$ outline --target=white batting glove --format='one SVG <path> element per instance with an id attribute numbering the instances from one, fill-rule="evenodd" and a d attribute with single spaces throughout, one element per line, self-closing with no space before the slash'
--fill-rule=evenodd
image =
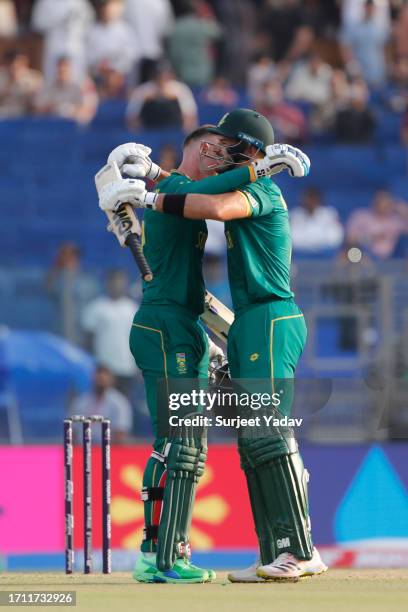
<path id="1" fill-rule="evenodd" d="M 286 169 L 292 177 L 296 177 L 300 178 L 305 177 L 309 174 L 310 170 L 311 162 L 308 156 L 299 149 L 290 145 L 284 144 L 275 144 L 267 146 L 265 157 L 261 160 L 257 160 L 251 164 L 257 178 L 274 175 Z"/>
<path id="2" fill-rule="evenodd" d="M 155 209 L 158 194 L 147 191 L 144 181 L 135 179 L 122 179 L 108 184 L 103 187 L 99 195 L 99 207 L 104 211 L 111 211 L 115 212 L 124 204 L 130 204 L 134 207 L 139 208 Z"/>
<path id="3" fill-rule="evenodd" d="M 151 149 L 142 144 L 134 143 L 125 143 L 115 148 L 110 154 L 108 158 L 108 163 L 115 161 L 121 171 L 122 175 L 125 174 L 133 178 L 146 177 L 154 181 L 160 176 L 161 168 L 150 159 Z M 128 158 L 132 156 L 132 160 L 129 164 Z"/>

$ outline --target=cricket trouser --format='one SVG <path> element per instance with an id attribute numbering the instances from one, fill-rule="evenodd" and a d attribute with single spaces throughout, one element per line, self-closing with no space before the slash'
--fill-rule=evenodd
<path id="1" fill-rule="evenodd" d="M 308 473 L 304 469 L 292 428 L 278 426 L 266 427 L 243 429 L 240 433 L 238 444 L 242 468 L 245 472 L 254 521 L 260 548 L 262 564 L 270 564 L 281 552 L 290 552 L 300 559 L 310 559 L 313 553 L 307 495 L 307 485 Z M 232 378 L 239 387 L 249 393 L 260 393 L 279 394 L 280 404 L 271 408 L 270 414 L 277 418 L 290 417 L 293 398 L 293 381 L 296 367 L 305 345 L 307 330 L 303 314 L 292 299 L 282 299 L 252 306 L 237 317 L 230 329 L 228 340 L 228 359 Z M 242 409 L 238 406 L 238 413 L 248 417 L 248 408 Z M 250 416 L 258 415 L 254 411 Z"/>
<path id="2" fill-rule="evenodd" d="M 167 398 L 170 386 L 184 379 L 208 379 L 208 344 L 206 335 L 196 316 L 188 310 L 179 307 L 142 305 L 135 315 L 130 336 L 130 349 L 144 377 L 147 402 L 155 437 L 152 454 L 146 465 L 143 481 L 142 498 L 144 502 L 145 530 L 141 548 L 142 552 L 157 552 L 158 569 L 169 569 L 176 557 L 188 553 L 188 534 L 197 481 L 203 470 L 206 454 L 206 442 L 182 431 L 170 441 L 163 429 L 170 416 Z"/>

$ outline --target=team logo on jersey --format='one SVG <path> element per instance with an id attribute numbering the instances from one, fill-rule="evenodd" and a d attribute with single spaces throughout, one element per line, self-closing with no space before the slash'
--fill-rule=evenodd
<path id="1" fill-rule="evenodd" d="M 254 362 L 255 361 L 259 358 L 259 354 L 257 353 L 252 353 L 250 357 L 250 361 Z"/>
<path id="2" fill-rule="evenodd" d="M 179 374 L 183 374 L 187 373 L 186 354 L 184 353 L 177 353 L 176 356 L 177 372 L 178 370 Z"/>

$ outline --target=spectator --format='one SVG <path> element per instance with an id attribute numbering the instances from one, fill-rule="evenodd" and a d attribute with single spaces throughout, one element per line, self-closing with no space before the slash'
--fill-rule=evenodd
<path id="1" fill-rule="evenodd" d="M 285 90 L 287 98 L 294 101 L 305 102 L 318 106 L 322 106 L 328 103 L 332 94 L 332 68 L 322 60 L 322 59 L 317 53 L 313 53 L 306 61 L 296 64 L 290 76 Z"/>
<path id="2" fill-rule="evenodd" d="M 197 124 L 197 106 L 190 88 L 186 85 L 176 80 L 173 71 L 165 64 L 160 64 L 156 70 L 156 75 L 154 79 L 135 88 L 131 96 L 126 114 L 129 127 L 136 129 L 140 127 L 149 128 L 182 128 L 187 132 L 192 130 Z"/>
<path id="3" fill-rule="evenodd" d="M 364 16 L 366 0 L 341 0 L 341 21 L 343 29 L 360 23 Z M 374 16 L 374 20 L 379 27 L 388 29 L 390 25 L 390 13 L 389 0 L 375 0 L 376 10 Z"/>
<path id="4" fill-rule="evenodd" d="M 89 0 L 37 0 L 34 6 L 32 17 L 32 26 L 34 30 L 43 34 L 45 38 L 44 49 L 43 71 L 48 82 L 52 82 L 54 78 L 57 59 L 63 56 L 69 56 L 72 60 L 75 78 L 82 78 L 85 72 L 85 54 L 86 36 L 89 28 L 94 19 L 94 11 Z"/>
<path id="5" fill-rule="evenodd" d="M 94 279 L 81 270 L 80 252 L 78 247 L 72 243 L 64 243 L 59 249 L 55 260 L 46 277 L 46 291 L 57 307 L 57 319 L 55 331 L 74 344 L 80 344 L 82 336 L 80 324 L 80 314 L 87 303 L 97 295 L 98 286 Z"/>
<path id="6" fill-rule="evenodd" d="M 218 75 L 201 93 L 201 99 L 207 104 L 225 107 L 225 109 L 230 109 L 237 106 L 239 97 L 237 92 L 231 85 L 228 79 Z"/>
<path id="7" fill-rule="evenodd" d="M 404 112 L 408 107 L 408 55 L 405 57 L 399 57 L 392 66 L 392 84 L 387 88 L 386 95 L 386 100 L 390 109 L 394 112 L 399 113 Z"/>
<path id="8" fill-rule="evenodd" d="M 170 31 L 174 21 L 173 12 L 170 0 L 126 0 L 125 7 L 125 20 L 132 28 L 134 37 L 137 41 L 141 58 L 140 65 L 140 80 L 144 82 L 152 79 L 156 68 L 157 64 L 163 55 L 163 41 Z"/>
<path id="9" fill-rule="evenodd" d="M 303 58 L 305 54 L 310 52 L 314 38 L 314 32 L 311 24 L 307 20 L 301 0 L 282 0 L 277 2 L 270 1 L 266 3 L 261 20 L 262 26 L 268 34 L 272 43 L 272 57 L 277 63 L 286 60 L 292 61 Z"/>
<path id="10" fill-rule="evenodd" d="M 82 328 L 88 334 L 87 345 L 91 347 L 97 361 L 111 370 L 116 379 L 116 387 L 128 397 L 131 395 L 136 369 L 135 363 L 129 348 L 129 335 L 137 304 L 128 297 L 128 279 L 126 273 L 120 270 L 114 270 L 107 276 L 106 295 L 97 298 L 86 306 L 82 314 Z"/>
<path id="11" fill-rule="evenodd" d="M 340 247 L 343 241 L 344 231 L 337 212 L 333 207 L 325 206 L 323 201 L 321 192 L 318 189 L 310 187 L 304 191 L 300 207 L 295 208 L 290 211 L 290 219 L 291 225 L 293 246 L 295 251 L 314 252 L 330 249 L 336 249 Z"/>
<path id="12" fill-rule="evenodd" d="M 100 415 L 111 420 L 111 432 L 113 444 L 122 444 L 127 442 L 132 428 L 132 410 L 129 401 L 121 392 L 114 388 L 114 377 L 111 371 L 104 366 L 100 365 L 96 367 L 93 382 L 93 388 L 89 393 L 85 393 L 75 398 L 70 407 L 70 414 L 87 416 Z M 96 428 L 93 432 L 93 436 L 99 443 L 101 438 L 100 428 Z"/>
<path id="13" fill-rule="evenodd" d="M 30 68 L 28 56 L 23 53 L 16 51 L 12 51 L 6 54 L 4 64 L 0 69 L 0 118 L 8 118 L 22 116 L 28 114 L 32 109 L 33 98 L 41 88 L 42 84 L 42 77 L 40 73 Z"/>
<path id="14" fill-rule="evenodd" d="M 97 76 L 103 67 L 110 68 L 119 73 L 125 75 L 130 73 L 135 63 L 139 56 L 138 42 L 131 27 L 122 19 L 123 11 L 123 0 L 106 0 L 99 9 L 98 20 L 91 28 L 88 35 L 87 44 L 87 63 L 92 75 Z"/>
<path id="15" fill-rule="evenodd" d="M 124 74 L 116 70 L 105 64 L 99 66 L 98 73 L 95 77 L 95 83 L 97 87 L 98 95 L 101 102 L 107 100 L 126 100 L 127 94 L 126 79 Z"/>
<path id="16" fill-rule="evenodd" d="M 215 70 L 214 51 L 211 44 L 221 37 L 221 27 L 214 19 L 203 19 L 197 15 L 194 2 L 186 0 L 186 8 L 183 14 L 176 19 L 173 30 L 169 36 L 168 45 L 168 54 L 177 75 L 182 81 L 193 87 L 202 87 L 208 84 L 214 76 Z"/>
<path id="17" fill-rule="evenodd" d="M 18 27 L 16 11 L 15 6 L 11 0 L 0 0 L 0 37 L 8 38 L 15 37 L 17 34 Z"/>
<path id="18" fill-rule="evenodd" d="M 408 30 L 408 4 L 405 4 L 401 9 L 393 27 L 393 36 L 394 50 L 397 60 L 400 58 L 408 58 L 408 38 L 407 34 Z"/>
<path id="19" fill-rule="evenodd" d="M 265 83 L 260 94 L 259 104 L 256 107 L 258 111 L 267 117 L 272 124 L 274 128 L 276 140 L 279 142 L 292 143 L 300 143 L 306 138 L 306 119 L 304 113 L 296 106 L 285 101 L 281 82 L 276 78 Z"/>
<path id="20" fill-rule="evenodd" d="M 344 28 L 342 35 L 342 41 L 343 45 L 342 50 L 345 63 L 349 73 L 354 75 L 359 74 L 365 79 L 370 87 L 380 87 L 384 85 L 386 80 L 386 66 L 385 49 L 387 41 L 389 37 L 389 28 L 376 20 L 377 6 L 373 0 L 365 0 L 363 17 L 355 23 L 350 24 Z"/>
<path id="21" fill-rule="evenodd" d="M 259 104 L 264 86 L 266 82 L 276 77 L 277 75 L 277 69 L 275 64 L 268 54 L 261 53 L 249 67 L 248 76 L 248 91 L 251 102 L 255 107 Z"/>
<path id="22" fill-rule="evenodd" d="M 49 85 L 45 85 L 38 95 L 35 101 L 35 106 L 38 113 L 52 115 L 62 118 L 71 119 L 81 124 L 89 123 L 95 115 L 98 107 L 98 98 L 95 86 L 91 79 L 85 78 L 80 81 L 76 80 L 73 73 L 73 66 L 70 58 L 63 57 L 58 60 L 56 76 L 53 82 Z"/>
<path id="23" fill-rule="evenodd" d="M 165 171 L 170 172 L 179 166 L 180 161 L 178 152 L 174 145 L 168 144 L 162 146 L 159 152 L 158 165 Z"/>
<path id="24" fill-rule="evenodd" d="M 408 231 L 408 205 L 395 199 L 390 193 L 384 190 L 380 190 L 375 194 L 371 208 L 363 208 L 355 210 L 352 214 L 348 222 L 346 230 L 346 235 L 347 243 L 351 246 L 357 246 L 366 250 L 371 254 L 380 259 L 386 259 L 392 256 L 400 236 Z"/>
<path id="25" fill-rule="evenodd" d="M 269 50 L 265 43 L 270 40 L 270 34 L 256 33 L 257 19 L 257 7 L 253 0 L 217 0 L 212 2 L 218 19 L 222 25 L 223 35 L 216 47 L 219 52 L 217 63 L 221 73 L 227 74 L 233 84 L 245 87 L 250 60 L 255 51 L 263 49 Z"/>
<path id="26" fill-rule="evenodd" d="M 404 144 L 408 146 L 408 98 L 407 96 L 406 104 L 406 108 L 407 110 L 405 111 L 402 125 L 401 134 L 401 139 Z"/>
<path id="27" fill-rule="evenodd" d="M 350 86 L 349 93 L 349 99 L 346 105 L 338 111 L 335 120 L 335 134 L 338 142 L 347 143 L 359 143 L 370 142 L 374 136 L 375 122 L 374 116 L 368 105 L 369 93 L 365 82 L 357 78 Z"/>

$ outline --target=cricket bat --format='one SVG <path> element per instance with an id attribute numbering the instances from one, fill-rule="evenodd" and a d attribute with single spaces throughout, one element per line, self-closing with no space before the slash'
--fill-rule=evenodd
<path id="1" fill-rule="evenodd" d="M 148 282 L 152 280 L 153 276 L 142 250 L 141 241 L 141 228 L 140 223 L 130 204 L 124 204 L 117 212 L 105 211 L 109 220 L 108 230 L 114 233 L 121 246 L 130 248 L 144 280 Z M 220 339 L 226 342 L 230 326 L 234 319 L 234 313 L 212 294 L 206 290 L 204 311 L 201 317 L 202 322 Z M 113 162 L 104 166 L 95 176 L 95 183 L 98 194 L 105 185 L 123 178 L 117 163 Z"/>
<path id="2" fill-rule="evenodd" d="M 105 211 L 109 221 L 108 230 L 114 234 L 122 247 L 129 247 L 141 273 L 142 277 L 145 281 L 150 282 L 153 278 L 152 272 L 144 255 L 141 243 L 141 238 L 142 232 L 139 220 L 130 204 L 123 204 L 116 212 L 110 211 Z M 98 194 L 106 184 L 122 179 L 119 168 L 115 162 L 113 162 L 104 166 L 95 176 L 95 183 Z"/>
<path id="3" fill-rule="evenodd" d="M 234 313 L 212 294 L 206 290 L 204 311 L 201 317 L 202 322 L 220 339 L 226 342 L 227 340 L 230 327 L 234 320 Z"/>

